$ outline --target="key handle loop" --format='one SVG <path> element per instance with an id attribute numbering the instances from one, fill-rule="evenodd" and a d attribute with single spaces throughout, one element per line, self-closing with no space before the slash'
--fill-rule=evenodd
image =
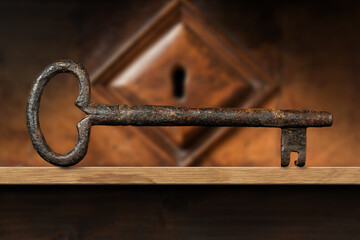
<path id="1" fill-rule="evenodd" d="M 79 93 L 75 103 L 77 107 L 83 110 L 90 105 L 90 85 L 88 73 L 84 67 L 78 63 L 70 60 L 59 60 L 47 66 L 33 83 L 29 96 L 27 104 L 27 125 L 32 144 L 41 157 L 51 164 L 64 167 L 75 165 L 83 159 L 87 152 L 91 126 L 91 122 L 89 116 L 87 116 L 80 121 L 77 125 L 78 137 L 77 143 L 73 150 L 64 154 L 53 151 L 47 143 L 41 131 L 39 119 L 39 110 L 42 93 L 45 87 L 52 77 L 60 73 L 70 73 L 74 75 L 78 81 L 79 87 Z"/>

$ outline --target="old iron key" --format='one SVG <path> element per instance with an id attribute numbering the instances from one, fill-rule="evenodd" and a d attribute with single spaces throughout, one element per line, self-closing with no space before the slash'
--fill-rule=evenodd
<path id="1" fill-rule="evenodd" d="M 27 106 L 27 124 L 32 143 L 39 155 L 51 164 L 65 167 L 75 165 L 85 157 L 87 151 L 91 127 L 95 125 L 172 126 L 244 127 L 274 127 L 281 128 L 281 166 L 285 167 L 289 165 L 291 152 L 298 152 L 298 159 L 294 165 L 301 167 L 305 165 L 306 155 L 306 127 L 320 127 L 331 126 L 333 122 L 332 114 L 325 111 L 303 110 L 281 110 L 259 109 L 219 108 L 202 108 L 167 106 L 139 105 L 120 105 L 98 104 L 90 102 L 90 86 L 88 74 L 83 66 L 71 60 L 61 60 L 48 65 L 34 82 L 31 89 Z M 75 105 L 87 114 L 77 125 L 78 135 L 77 143 L 73 150 L 64 154 L 54 152 L 48 145 L 41 131 L 39 123 L 39 108 L 42 92 L 49 80 L 57 74 L 66 72 L 71 73 L 77 78 L 80 90 Z"/>

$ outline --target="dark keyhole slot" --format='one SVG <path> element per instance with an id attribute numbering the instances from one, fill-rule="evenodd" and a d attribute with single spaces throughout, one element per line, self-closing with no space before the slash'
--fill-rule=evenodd
<path id="1" fill-rule="evenodd" d="M 180 99 L 184 97 L 185 91 L 185 83 L 186 73 L 185 69 L 181 66 L 176 66 L 178 67 L 175 67 L 172 73 L 173 89 L 173 96 L 176 98 Z"/>

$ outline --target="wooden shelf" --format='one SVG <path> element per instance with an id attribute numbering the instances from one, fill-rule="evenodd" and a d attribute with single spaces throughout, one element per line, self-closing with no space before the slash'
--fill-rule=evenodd
<path id="1" fill-rule="evenodd" d="M 360 184 L 360 168 L 356 167 L 329 167 L 307 168 L 255 167 L 82 167 L 63 168 L 53 167 L 0 167 L 0 184 Z"/>

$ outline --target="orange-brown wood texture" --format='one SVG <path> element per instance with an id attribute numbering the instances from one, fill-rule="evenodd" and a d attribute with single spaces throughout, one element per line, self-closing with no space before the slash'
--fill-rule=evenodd
<path id="1" fill-rule="evenodd" d="M 355 1 L 310 2 L 193 0 L 188 2 L 197 14 L 185 14 L 184 21 L 170 28 L 179 16 L 175 14 L 165 17 L 164 10 L 173 2 L 136 0 L 132 1 L 75 1 L 64 3 L 59 1 L 47 2 L 2 2 L 0 6 L 1 31 L 0 46 L 0 112 L 0 166 L 48 166 L 33 149 L 26 130 L 25 105 L 31 83 L 45 66 L 56 59 L 67 58 L 79 61 L 89 70 L 94 89 L 93 99 L 100 102 L 166 104 L 197 106 L 245 106 L 327 110 L 334 114 L 334 125 L 330 128 L 308 130 L 307 166 L 360 166 L 357 150 L 360 141 L 359 80 L 359 35 L 360 5 Z M 93 127 L 88 154 L 79 166 L 174 166 L 186 164 L 201 166 L 280 166 L 280 129 L 244 128 L 232 129 L 215 136 L 210 134 L 213 129 L 173 128 L 140 129 L 133 127 Z M 72 76 L 61 74 L 51 81 L 45 90 L 41 105 L 40 119 L 45 136 L 52 147 L 59 152 L 69 151 L 76 143 L 76 123 L 84 116 L 73 104 L 79 90 Z M 187 76 L 183 97 L 174 97 L 171 73 L 177 66 L 183 67 Z M 276 90 L 266 94 L 259 94 L 261 101 L 256 102 L 252 95 L 257 90 L 252 90 L 254 81 L 262 81 L 270 84 Z M 164 37 L 171 42 L 167 47 L 153 48 Z M 143 34 L 152 22 L 164 24 L 152 26 L 152 35 Z M 146 51 L 153 51 L 149 62 L 143 61 Z M 135 74 L 125 75 L 135 66 Z M 126 59 L 117 59 L 120 53 Z"/>

